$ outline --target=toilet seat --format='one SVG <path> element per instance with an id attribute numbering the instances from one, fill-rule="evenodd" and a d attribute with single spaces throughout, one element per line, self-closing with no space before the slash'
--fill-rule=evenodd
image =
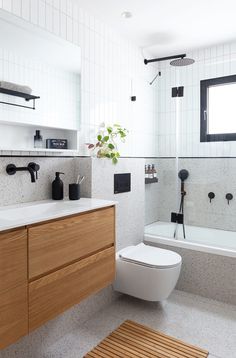
<path id="1" fill-rule="evenodd" d="M 136 264 L 152 268 L 165 269 L 175 267 L 181 264 L 182 260 L 180 255 L 175 252 L 151 246 L 146 245 L 142 243 L 136 246 L 128 247 L 120 252 L 119 256 L 121 260 L 130 262 Z"/>

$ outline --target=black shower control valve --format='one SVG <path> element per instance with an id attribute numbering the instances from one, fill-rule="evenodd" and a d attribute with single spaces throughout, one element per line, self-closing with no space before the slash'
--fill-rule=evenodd
<path id="1" fill-rule="evenodd" d="M 209 191 L 208 196 L 210 200 L 210 204 L 212 200 L 213 199 L 215 198 L 215 193 L 214 192 L 210 192 Z"/>
<path id="2" fill-rule="evenodd" d="M 184 218 L 183 214 L 172 212 L 171 215 L 171 222 L 177 223 L 179 224 L 183 224 L 183 220 Z"/>
<path id="3" fill-rule="evenodd" d="M 225 197 L 228 203 L 229 206 L 229 202 L 233 199 L 233 195 L 231 193 L 227 193 Z"/>

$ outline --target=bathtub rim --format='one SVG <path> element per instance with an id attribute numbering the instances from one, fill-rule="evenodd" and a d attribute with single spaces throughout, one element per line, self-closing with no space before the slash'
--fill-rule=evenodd
<path id="1" fill-rule="evenodd" d="M 236 258 L 236 250 L 231 249 L 223 248 L 207 245 L 186 241 L 181 240 L 177 239 L 169 238 L 161 236 L 148 234 L 144 234 L 144 240 L 143 240 L 145 244 L 151 244 L 154 246 L 159 243 L 160 244 L 170 246 L 178 247 L 191 250 L 197 251 L 224 256 Z M 154 237 L 157 241 L 151 241 Z"/>

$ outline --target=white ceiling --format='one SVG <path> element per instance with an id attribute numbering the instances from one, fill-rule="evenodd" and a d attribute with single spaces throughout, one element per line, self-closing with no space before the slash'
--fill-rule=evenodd
<path id="1" fill-rule="evenodd" d="M 110 25 L 120 33 L 128 37 L 138 45 L 142 47 L 148 47 L 149 51 L 157 56 L 163 56 L 187 51 L 191 49 L 197 48 L 236 39 L 236 0 L 149 0 L 74 0 L 83 8 L 93 14 L 99 19 Z M 120 14 L 124 11 L 130 11 L 134 16 L 130 19 L 123 19 Z"/>

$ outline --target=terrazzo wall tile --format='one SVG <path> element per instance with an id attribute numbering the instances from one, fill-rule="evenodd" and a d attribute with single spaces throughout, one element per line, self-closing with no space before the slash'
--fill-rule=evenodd
<path id="1" fill-rule="evenodd" d="M 75 181 L 74 158 L 52 158 L 30 157 L 31 158 L 23 157 L 17 157 L 3 158 L 0 158 L 0 190 L 1 194 L 0 199 L 0 206 L 14 204 L 22 202 L 27 202 L 39 200 L 50 199 L 51 197 L 51 184 L 55 177 L 55 172 L 58 171 L 66 173 L 62 178 L 64 185 L 64 193 L 65 197 L 68 196 L 68 184 Z M 14 175 L 10 176 L 6 173 L 6 166 L 11 163 L 15 164 L 17 166 L 27 166 L 29 162 L 35 162 L 40 165 L 40 169 L 38 173 L 38 179 L 35 183 L 31 183 L 30 174 L 26 171 L 18 172 Z"/>
<path id="2" fill-rule="evenodd" d="M 124 158 L 120 158 L 118 164 L 113 165 L 110 160 L 91 158 L 92 162 L 92 197 L 113 200 L 117 201 L 116 221 L 117 237 L 116 248 L 118 250 L 126 246 L 135 244 L 141 242 L 143 238 L 144 224 L 144 207 L 145 203 L 144 186 L 144 165 L 145 161 L 144 159 Z M 114 173 L 131 173 L 131 191 L 126 193 L 114 194 Z"/>
<path id="3" fill-rule="evenodd" d="M 159 191 L 159 187 L 158 183 L 153 183 L 151 184 L 146 184 L 145 187 L 145 225 L 151 224 L 152 223 L 158 220 L 159 214 L 159 197 L 160 199 Z M 161 174 L 159 165 L 159 161 L 156 159 L 149 158 L 145 160 L 145 165 L 150 165 L 154 164 L 157 170 L 157 175 L 159 181 L 161 179 L 159 178 Z"/>
<path id="4" fill-rule="evenodd" d="M 178 171 L 186 168 L 189 172 L 189 176 L 185 183 L 186 196 L 185 197 L 185 220 L 186 224 L 232 231 L 236 231 L 236 223 L 235 219 L 236 209 L 236 184 L 235 180 L 236 176 L 236 158 L 214 158 L 214 160 L 209 158 L 179 158 L 177 163 L 175 159 L 167 158 L 161 158 L 156 161 L 159 181 L 156 186 L 156 196 L 146 195 L 146 212 L 152 211 L 152 217 L 158 220 L 170 222 L 171 211 L 178 211 L 180 200 L 180 181 L 178 177 Z M 233 197 L 229 205 L 225 197 L 227 193 L 232 193 Z M 209 192 L 215 192 L 215 198 L 210 202 L 208 195 Z"/>
<path id="5" fill-rule="evenodd" d="M 156 159 L 155 161 L 157 172 L 158 179 L 158 183 L 145 186 L 145 196 L 146 224 L 153 222 L 157 220 L 162 221 L 170 221 L 171 212 L 177 210 L 177 193 L 176 164 L 175 159 Z"/>
<path id="6" fill-rule="evenodd" d="M 217 300 L 236 305 L 236 278 L 235 274 L 236 270 L 236 263 L 235 258 L 228 257 L 196 251 L 165 245 L 158 244 L 158 247 L 174 251 L 180 254 L 183 260 L 181 272 L 176 288 L 180 290 L 200 295 Z"/>
<path id="7" fill-rule="evenodd" d="M 90 157 L 82 157 L 80 158 L 76 158 L 74 161 L 74 165 L 76 176 L 76 178 L 78 174 L 85 177 L 83 181 L 80 186 L 80 191 L 81 197 L 88 197 L 88 198 L 92 197 L 92 162 Z"/>

